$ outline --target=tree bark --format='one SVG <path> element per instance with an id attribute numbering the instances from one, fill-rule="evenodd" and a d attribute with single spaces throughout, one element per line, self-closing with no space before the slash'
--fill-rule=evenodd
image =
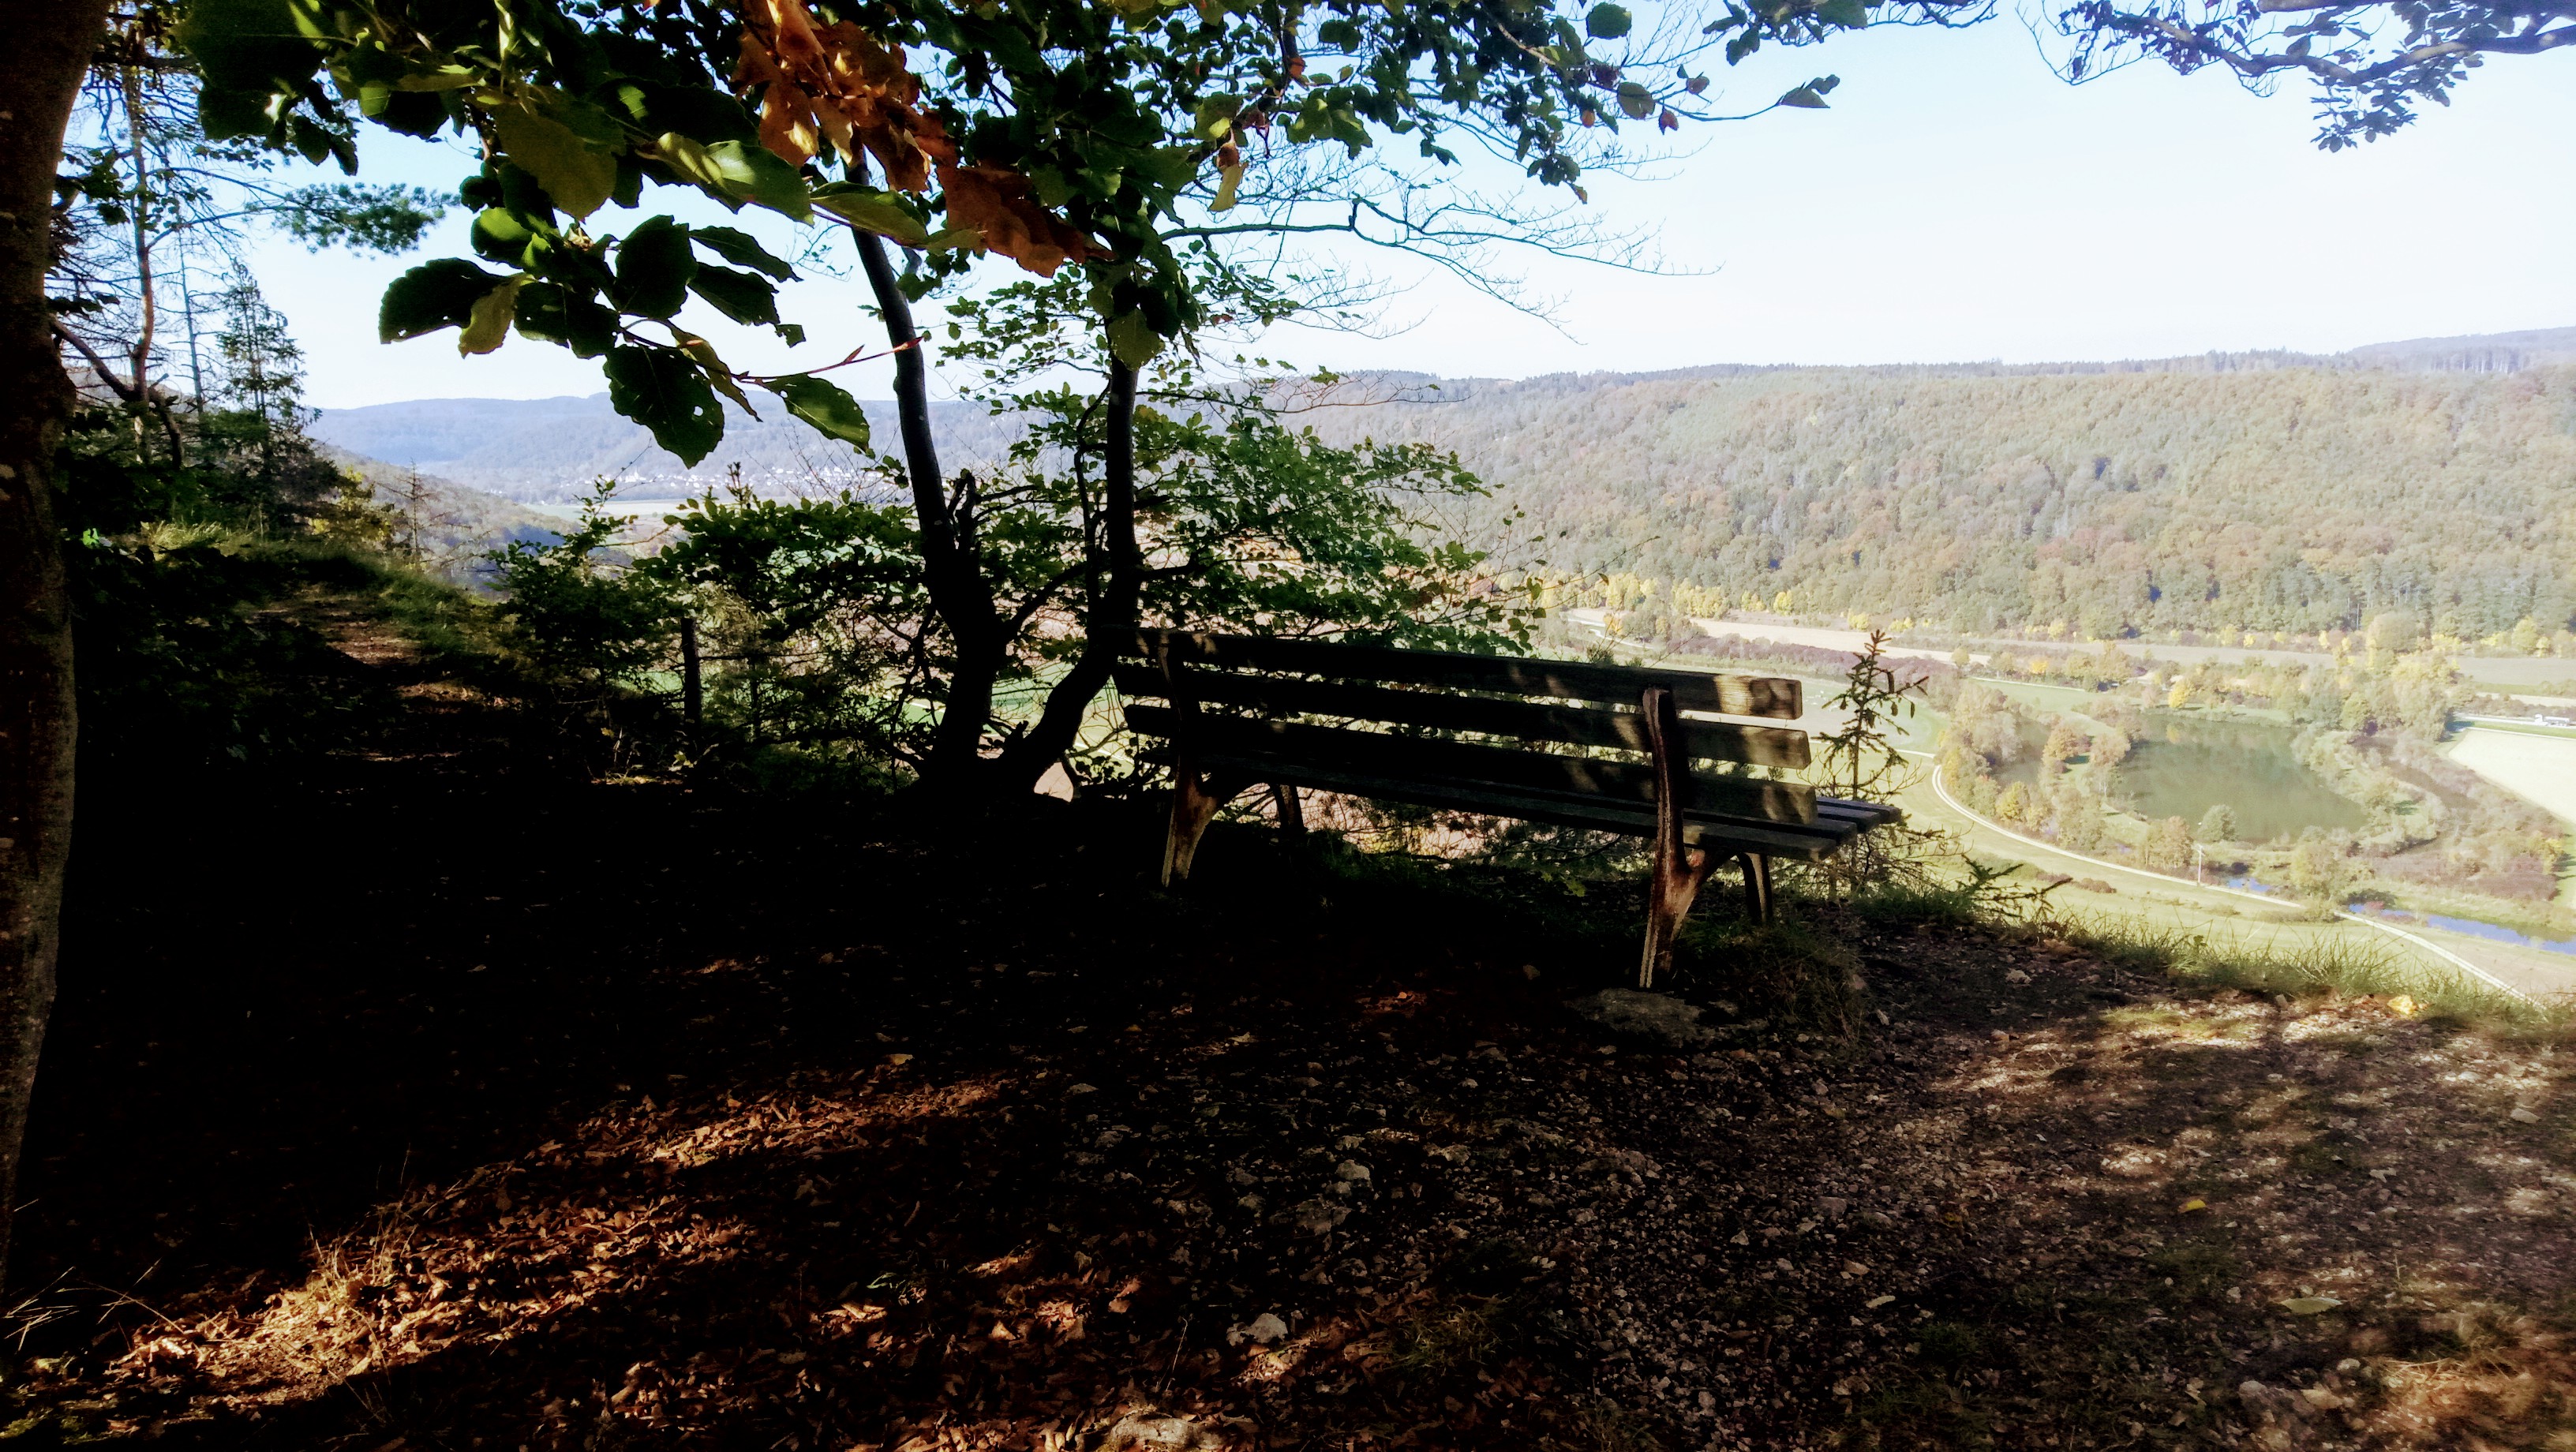
<path id="1" fill-rule="evenodd" d="M 0 0 L 0 28 L 11 40 L 0 52 L 0 1269 L 5 1267 L 20 1155 L 44 1032 L 55 992 L 60 910 L 72 825 L 76 720 L 69 598 L 51 496 L 56 446 L 73 398 L 58 355 L 46 294 L 54 182 L 73 102 L 105 23 L 107 0 Z"/>
<path id="2" fill-rule="evenodd" d="M 984 575 L 971 534 L 953 515 L 931 430 L 926 362 L 922 343 L 883 239 L 853 226 L 851 231 L 895 352 L 895 391 L 902 444 L 920 537 L 926 583 L 934 611 L 948 628 L 955 657 L 948 693 L 924 776 L 937 785 L 957 785 L 982 775 L 981 743 L 1008 644 L 991 585 Z"/>
<path id="3" fill-rule="evenodd" d="M 1138 378 L 1132 367 L 1111 359 L 1104 421 L 1102 546 L 1107 569 L 1087 619 L 1085 650 L 1050 692 L 1038 722 L 1003 751 L 995 790 L 1028 791 L 1071 748 L 1090 706 L 1112 674 L 1123 633 L 1138 626 L 1145 564 L 1137 529 L 1134 430 Z"/>

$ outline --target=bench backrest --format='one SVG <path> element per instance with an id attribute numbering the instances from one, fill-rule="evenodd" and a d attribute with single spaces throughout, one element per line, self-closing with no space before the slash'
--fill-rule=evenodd
<path id="1" fill-rule="evenodd" d="M 1653 744 L 1643 704 L 1650 689 L 1663 690 L 1674 710 L 1793 721 L 1804 713 L 1800 682 L 1786 679 L 1150 629 L 1136 632 L 1115 675 L 1122 694 L 1170 703 L 1128 707 L 1130 727 L 1195 749 L 1251 758 L 1328 764 L 1364 775 L 1487 783 L 1506 789 L 1647 804 L 1657 800 L 1656 773 L 1652 763 L 1423 737 L 1422 730 L 1648 754 Z M 1816 818 L 1814 789 L 1802 783 L 1760 780 L 1692 768 L 1673 783 L 1692 813 L 1783 823 L 1812 823 Z M 1722 761 L 1799 770 L 1811 761 L 1808 736 L 1797 728 L 1667 717 L 1679 729 L 1675 763 Z M 1351 729 L 1283 719 L 1313 717 L 1408 730 Z"/>

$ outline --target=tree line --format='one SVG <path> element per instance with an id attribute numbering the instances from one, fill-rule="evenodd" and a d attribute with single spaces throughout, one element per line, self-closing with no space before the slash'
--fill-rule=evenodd
<path id="1" fill-rule="evenodd" d="M 2576 624 L 2576 548 L 2562 494 L 2576 467 L 2576 368 L 2474 376 L 2294 367 L 2257 371 L 2012 375 L 1901 369 L 1803 369 L 1453 383 L 1333 425 L 1349 433 L 1434 443 L 1454 452 L 1494 490 L 1467 522 L 1506 562 L 1546 566 L 1573 602 L 1676 618 L 1738 609 L 1922 623 L 1961 632 L 2055 632 L 2060 639 L 2351 632 L 2392 611 L 2467 642 L 2521 634 L 2524 649 L 2549 650 Z"/>

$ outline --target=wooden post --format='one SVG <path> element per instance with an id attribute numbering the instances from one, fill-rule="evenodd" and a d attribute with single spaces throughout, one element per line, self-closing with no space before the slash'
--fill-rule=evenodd
<path id="1" fill-rule="evenodd" d="M 701 662 L 696 620 L 692 617 L 683 617 L 680 622 L 680 640 L 684 721 L 693 737 L 701 724 L 703 705 Z"/>
<path id="2" fill-rule="evenodd" d="M 1155 648 L 1155 660 L 1176 719 L 1173 741 L 1174 793 L 1161 874 L 1163 887 L 1188 878 L 1197 845 L 1222 800 L 1212 794 L 1200 774 L 1192 752 L 1192 728 L 1198 717 L 1197 705 L 1185 687 L 1167 634 Z"/>
<path id="3" fill-rule="evenodd" d="M 1647 924 L 1638 988 L 1651 989 L 1658 972 L 1668 968 L 1673 940 L 1709 870 L 1713 857 L 1704 849 L 1685 846 L 1684 827 L 1688 788 L 1687 763 L 1680 756 L 1682 739 L 1678 710 L 1667 688 L 1651 686 L 1644 691 L 1640 703 L 1655 775 L 1656 830 Z"/>
<path id="4" fill-rule="evenodd" d="M 1273 783 L 1272 788 L 1277 810 L 1277 818 L 1281 832 L 1289 837 L 1302 837 L 1307 829 L 1302 807 L 1302 799 L 1298 788 L 1284 783 Z"/>
<path id="5" fill-rule="evenodd" d="M 1766 855 L 1748 853 L 1741 856 L 1749 912 L 1756 925 L 1770 922 L 1772 903 L 1772 890 L 1769 859 Z"/>

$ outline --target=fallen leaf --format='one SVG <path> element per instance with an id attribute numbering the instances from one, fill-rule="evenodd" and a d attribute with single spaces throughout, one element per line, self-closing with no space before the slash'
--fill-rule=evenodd
<path id="1" fill-rule="evenodd" d="M 1876 1310 L 1894 1302 L 1896 1298 L 1891 1294 L 1883 1294 L 1865 1303 L 1865 1309 Z"/>
<path id="2" fill-rule="evenodd" d="M 2177 1207 L 2177 1213 L 2184 1214 L 2207 1211 L 2208 1207 L 2206 1200 L 2195 1197 L 2187 1200 Z"/>
<path id="3" fill-rule="evenodd" d="M 2277 1303 L 2283 1308 L 2296 1315 L 2314 1315 L 2340 1307 L 2343 1303 L 2336 1298 L 2320 1296 L 2306 1296 L 2286 1299 Z"/>
<path id="4" fill-rule="evenodd" d="M 2400 1017 L 2413 1017 L 2419 1010 L 2419 1004 L 2409 996 L 2401 994 L 2388 999 L 2387 1006 L 2390 1011 Z"/>

